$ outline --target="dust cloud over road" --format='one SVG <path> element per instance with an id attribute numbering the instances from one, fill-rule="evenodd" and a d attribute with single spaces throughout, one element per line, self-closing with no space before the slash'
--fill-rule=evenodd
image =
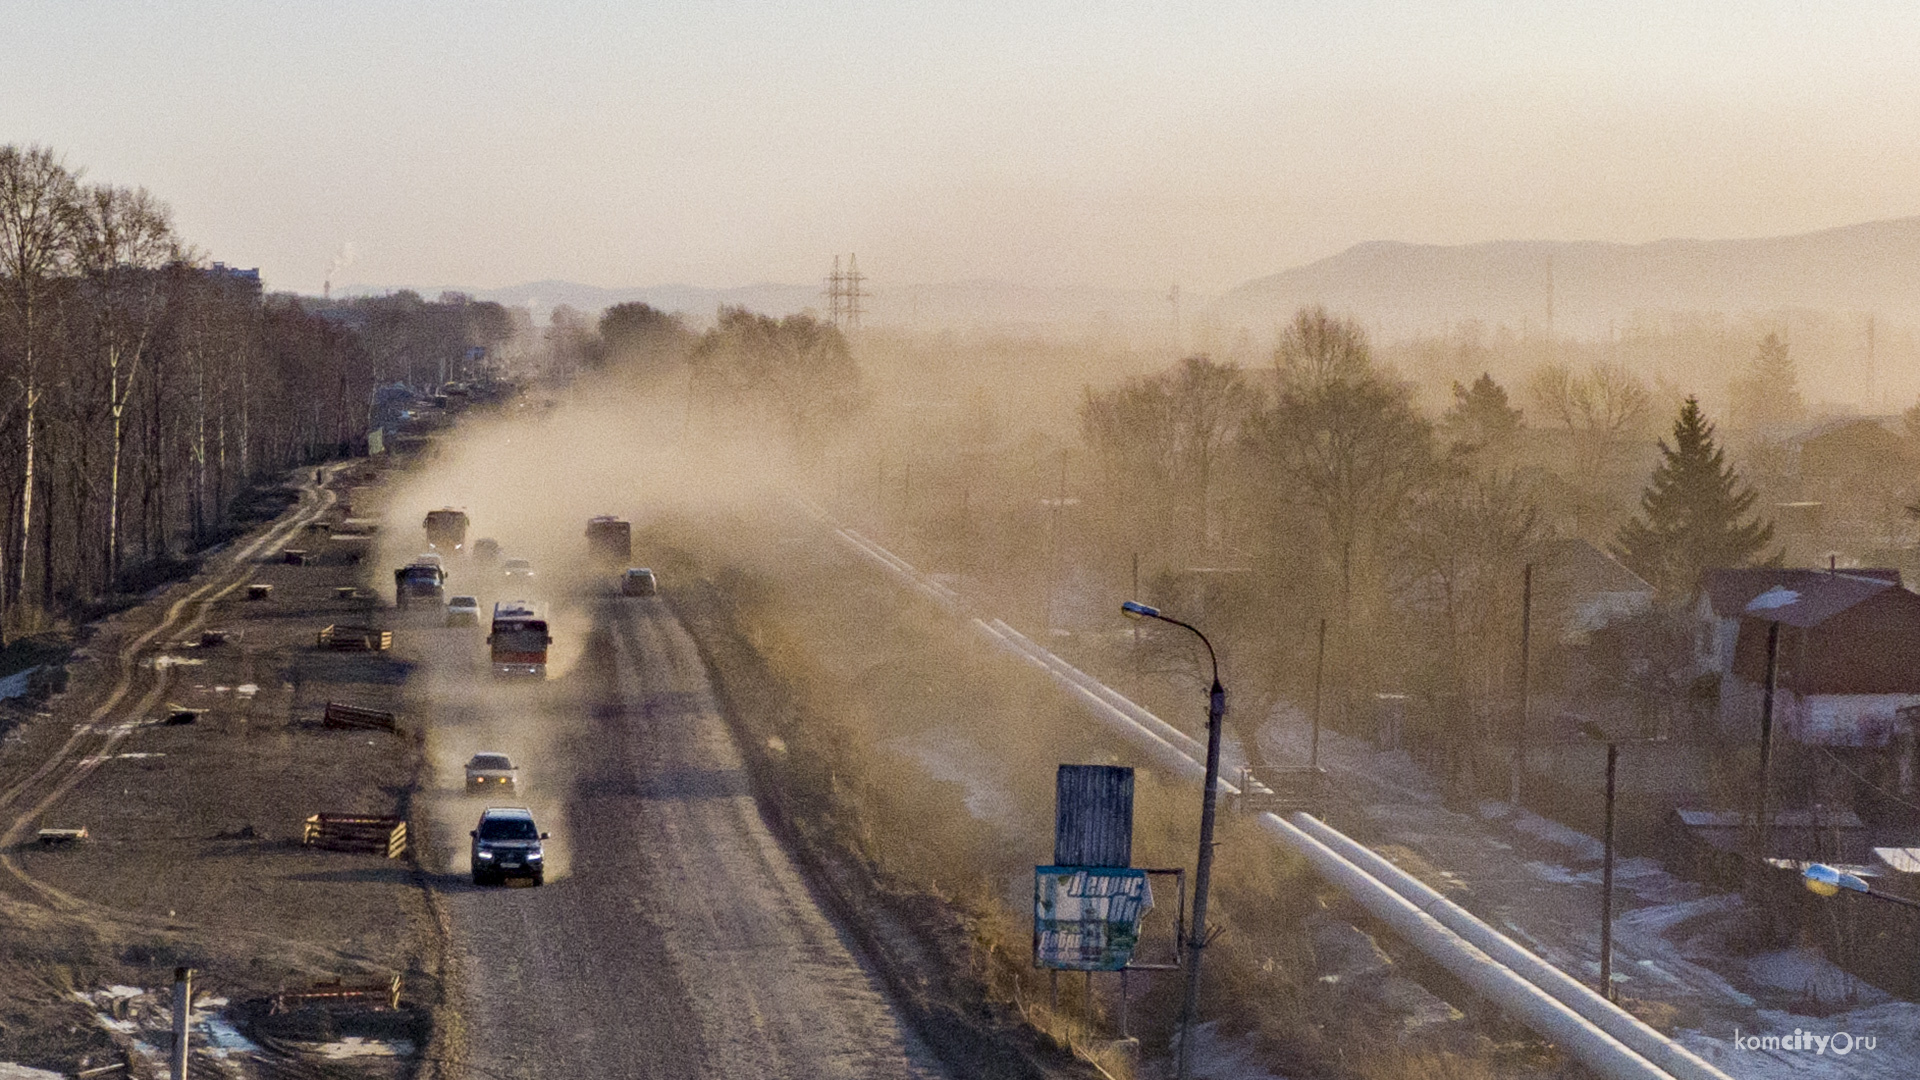
<path id="1" fill-rule="evenodd" d="M 598 513 L 629 518 L 640 533 L 650 521 L 688 506 L 744 497 L 777 472 L 763 454 L 736 461 L 703 450 L 700 469 L 688 470 L 675 425 L 657 423 L 657 409 L 585 396 L 587 402 L 476 423 L 439 445 L 435 459 L 395 489 L 377 550 L 377 575 L 425 549 L 419 523 L 429 508 L 458 505 L 472 517 L 468 542 L 491 536 L 508 556 L 532 559 L 536 576 L 518 582 L 465 553 L 448 557 L 448 594 L 476 594 L 485 613 L 495 600 L 527 598 L 545 604 L 554 640 L 545 682 L 498 681 L 489 675 L 483 627 L 441 627 L 430 604 L 398 615 L 420 646 L 411 691 L 427 724 L 431 777 L 415 816 L 432 823 L 423 861 L 444 901 L 463 984 L 458 990 L 468 1065 L 498 1077 L 935 1077 L 942 1074 L 897 1015 L 763 821 L 696 647 L 661 599 L 613 596 L 613 574 L 585 559 L 584 522 Z M 488 803 L 526 805 L 551 838 L 543 887 L 477 888 L 470 884 L 466 835 Z M 462 764 L 480 750 L 505 752 L 520 766 L 521 788 L 511 796 L 471 797 L 464 792 Z"/>
<path id="2" fill-rule="evenodd" d="M 462 961 L 468 1062 L 501 1077 L 936 1077 L 942 1075 L 894 1013 L 762 821 L 694 643 L 662 602 L 608 597 L 583 604 L 589 628 L 582 664 L 546 685 L 492 685 L 481 664 L 465 656 L 478 639 L 443 641 L 426 659 L 439 780 L 428 797 L 441 841 L 434 866 Z M 463 837 L 486 800 L 464 796 L 455 760 L 472 748 L 506 749 L 525 770 L 523 793 L 490 801 L 528 804 L 552 839 L 556 862 L 544 887 L 476 888 L 467 883 Z"/>

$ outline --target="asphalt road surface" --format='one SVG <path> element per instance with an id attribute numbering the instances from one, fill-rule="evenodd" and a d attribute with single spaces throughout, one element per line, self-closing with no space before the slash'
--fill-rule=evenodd
<path id="1" fill-rule="evenodd" d="M 556 670 L 545 685 L 495 684 L 486 672 L 482 629 L 431 629 L 420 682 L 430 697 L 435 788 L 422 799 L 436 820 L 438 875 L 463 983 L 468 1070 L 475 1078 L 930 1078 L 944 1075 L 904 1025 L 763 822 L 694 642 L 659 599 L 580 599 L 553 612 Z M 466 835 L 487 803 L 528 805 L 548 832 L 548 882 L 542 887 L 475 888 L 468 879 Z M 522 792 L 484 800 L 463 794 L 460 765 L 478 750 L 505 750 L 522 768 Z"/>

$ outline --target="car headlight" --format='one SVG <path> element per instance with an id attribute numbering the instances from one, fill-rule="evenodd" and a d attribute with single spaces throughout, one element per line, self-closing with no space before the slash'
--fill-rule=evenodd
<path id="1" fill-rule="evenodd" d="M 482 850 L 476 853 L 476 857 L 485 860 L 489 860 L 494 858 L 494 852 Z"/>
<path id="2" fill-rule="evenodd" d="M 537 861 L 543 859 L 543 852 L 539 851 L 532 851 L 527 854 L 527 859 L 530 861 Z"/>

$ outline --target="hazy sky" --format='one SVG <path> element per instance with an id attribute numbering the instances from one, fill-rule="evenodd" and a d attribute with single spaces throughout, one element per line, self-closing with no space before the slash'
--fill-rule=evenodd
<path id="1" fill-rule="evenodd" d="M 184 233 L 216 259 L 261 268 L 271 287 L 316 290 L 344 243 L 357 255 L 338 282 L 489 287 L 554 276 L 601 285 L 803 283 L 823 276 L 834 252 L 855 252 L 875 284 L 976 279 L 1217 290 L 1376 238 L 1448 243 L 1507 238 L 1627 240 L 1773 235 L 1920 212 L 1920 5 L 1905 3 L 1236 3 L 695 3 L 381 2 L 160 3 L 0 0 L 0 141 L 49 143 L 96 180 L 145 185 L 175 206 Z"/>

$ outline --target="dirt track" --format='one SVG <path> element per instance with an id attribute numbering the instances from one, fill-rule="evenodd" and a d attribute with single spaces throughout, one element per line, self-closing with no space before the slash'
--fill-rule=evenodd
<path id="1" fill-rule="evenodd" d="M 579 664 L 544 687 L 510 685 L 483 693 L 437 692 L 434 757 L 440 764 L 431 813 L 448 845 L 432 855 L 435 888 L 446 897 L 464 979 L 466 1054 L 473 1067 L 501 1077 L 930 1077 L 942 1075 L 904 1028 L 763 822 L 694 644 L 660 599 L 607 599 L 580 601 L 578 626 L 591 635 Z M 475 888 L 468 882 L 464 837 L 484 800 L 466 798 L 452 766 L 468 752 L 514 744 L 529 778 L 524 793 L 491 801 L 530 804 L 551 833 L 549 882 L 544 888 Z M 447 631 L 430 654 L 425 685 L 486 677 L 474 660 L 473 631 Z"/>

